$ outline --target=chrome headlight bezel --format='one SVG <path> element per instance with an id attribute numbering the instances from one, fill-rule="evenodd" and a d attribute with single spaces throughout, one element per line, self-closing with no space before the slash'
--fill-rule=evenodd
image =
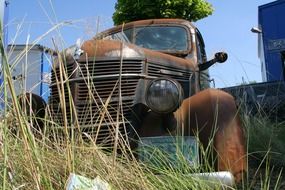
<path id="1" fill-rule="evenodd" d="M 146 89 L 145 100 L 147 105 L 152 111 L 163 114 L 171 113 L 175 111 L 181 104 L 183 97 L 183 91 L 181 85 L 176 81 L 172 79 L 168 78 L 158 78 L 149 82 L 149 83 Z"/>

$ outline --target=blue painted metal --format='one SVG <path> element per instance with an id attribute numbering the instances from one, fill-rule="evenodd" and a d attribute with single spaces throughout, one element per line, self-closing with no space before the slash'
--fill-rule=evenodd
<path id="1" fill-rule="evenodd" d="M 7 47 L 8 43 L 8 23 L 9 7 L 8 9 L 9 1 L 7 0 L 5 0 L 4 5 L 5 3 L 4 7 L 5 5 L 4 9 L 3 24 L 3 32 L 4 46 Z"/>
<path id="2" fill-rule="evenodd" d="M 7 0 L 2 0 L 1 3 L 0 8 L 1 6 L 1 11 L 0 15 L 1 15 L 0 21 L 1 19 L 2 29 L 2 34 L 1 33 L 0 35 L 2 35 L 3 42 L 4 47 L 6 48 L 8 43 L 8 24 L 7 26 L 8 21 L 9 9 L 8 4 L 9 6 L 9 1 Z M 4 110 L 5 103 L 4 100 L 4 91 L 2 87 L 4 79 L 4 76 L 2 72 L 2 65 L 1 63 L 0 76 L 0 109 L 0 113 L 3 109 Z"/>
<path id="3" fill-rule="evenodd" d="M 261 31 L 259 43 L 259 55 L 261 60 L 262 66 L 262 73 L 264 81 L 274 81 L 285 80 L 284 67 L 285 43 L 285 26 L 284 22 L 285 14 L 285 0 L 278 0 L 258 7 L 259 29 L 260 27 Z"/>
<path id="4" fill-rule="evenodd" d="M 51 65 L 52 55 L 51 55 L 44 50 L 43 49 L 41 56 L 41 81 L 40 92 L 40 96 L 47 102 L 50 94 L 50 90 L 49 86 L 50 82 Z"/>

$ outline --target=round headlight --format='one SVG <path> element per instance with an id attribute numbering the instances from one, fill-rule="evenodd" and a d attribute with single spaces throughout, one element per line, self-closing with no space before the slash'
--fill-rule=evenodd
<path id="1" fill-rule="evenodd" d="M 177 109 L 181 102 L 182 92 L 180 84 L 176 82 L 169 79 L 161 78 L 160 79 L 156 79 L 150 82 L 147 89 L 146 94 L 146 102 L 149 108 L 154 111 L 160 113 L 169 113 L 174 111 Z"/>

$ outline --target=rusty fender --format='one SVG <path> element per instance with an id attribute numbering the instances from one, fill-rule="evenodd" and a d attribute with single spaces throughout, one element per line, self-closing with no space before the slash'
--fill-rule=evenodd
<path id="1" fill-rule="evenodd" d="M 216 169 L 220 171 L 229 171 L 234 175 L 236 183 L 240 181 L 243 173 L 247 168 L 245 146 L 245 139 L 239 116 L 237 115 L 237 111 L 234 99 L 232 96 L 225 92 L 214 89 L 208 89 L 202 91 L 191 97 L 184 100 L 180 108 L 176 111 L 175 116 L 176 119 L 179 124 L 180 130 L 184 131 L 184 135 L 198 135 L 199 139 L 205 148 L 208 146 L 210 140 L 214 137 L 213 147 L 217 156 Z"/>

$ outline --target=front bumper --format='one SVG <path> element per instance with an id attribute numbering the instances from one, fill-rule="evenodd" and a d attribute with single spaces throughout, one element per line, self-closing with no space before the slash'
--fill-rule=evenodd
<path id="1" fill-rule="evenodd" d="M 219 172 L 199 173 L 190 174 L 190 178 L 191 177 L 200 181 L 201 181 L 205 182 L 208 186 L 213 187 L 213 188 L 218 186 L 222 186 L 223 188 L 232 187 L 235 185 L 235 181 L 234 176 L 230 173 L 232 172 L 225 171 L 221 171 Z"/>

